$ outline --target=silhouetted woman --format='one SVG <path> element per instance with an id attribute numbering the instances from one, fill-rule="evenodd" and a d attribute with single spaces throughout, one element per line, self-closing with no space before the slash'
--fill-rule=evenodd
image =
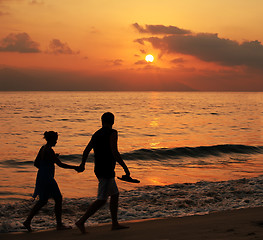
<path id="1" fill-rule="evenodd" d="M 35 160 L 34 165 L 38 170 L 36 181 L 35 190 L 33 196 L 34 198 L 39 196 L 39 199 L 35 205 L 32 209 L 27 218 L 23 224 L 30 233 L 32 231 L 31 226 L 31 221 L 33 218 L 43 206 L 47 204 L 49 198 L 53 198 L 55 202 L 55 211 L 57 226 L 57 230 L 62 230 L 70 228 L 62 224 L 61 216 L 62 214 L 62 196 L 56 181 L 54 178 L 55 170 L 55 163 L 60 167 L 69 169 L 73 169 L 77 170 L 78 167 L 69 165 L 61 162 L 58 158 L 54 151 L 52 147 L 56 145 L 58 139 L 58 135 L 55 131 L 44 132 L 44 137 L 47 142 L 44 146 L 42 146 Z"/>

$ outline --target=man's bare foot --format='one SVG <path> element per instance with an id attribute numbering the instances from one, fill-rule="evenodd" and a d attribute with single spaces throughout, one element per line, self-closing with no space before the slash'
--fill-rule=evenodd
<path id="1" fill-rule="evenodd" d="M 113 224 L 112 226 L 112 230 L 116 230 L 127 229 L 129 228 L 129 226 L 125 226 L 120 224 Z"/>
<path id="2" fill-rule="evenodd" d="M 56 229 L 59 230 L 68 230 L 73 228 L 70 226 L 66 226 L 63 224 L 59 225 L 57 225 Z"/>
<path id="3" fill-rule="evenodd" d="M 32 232 L 32 229 L 30 225 L 31 225 L 29 221 L 25 221 L 24 220 L 23 225 L 28 231 L 28 232 Z"/>
<path id="4" fill-rule="evenodd" d="M 83 235 L 84 233 L 85 235 L 86 231 L 84 223 L 78 221 L 78 222 L 75 223 L 75 224 L 79 230 L 80 230 Z"/>

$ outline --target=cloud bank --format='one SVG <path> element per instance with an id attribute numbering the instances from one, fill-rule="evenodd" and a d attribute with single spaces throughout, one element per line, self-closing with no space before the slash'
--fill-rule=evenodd
<path id="1" fill-rule="evenodd" d="M 243 65 L 260 69 L 263 69 L 263 45 L 258 40 L 252 41 L 246 41 L 242 43 L 239 43 L 236 41 L 219 37 L 218 34 L 206 33 L 199 33 L 195 34 L 188 32 L 179 34 L 177 33 L 168 35 L 161 37 L 157 37 L 139 38 L 134 41 L 142 45 L 143 45 L 147 42 L 151 43 L 154 48 L 159 50 L 163 53 L 176 54 L 178 53 L 193 56 L 203 61 L 210 62 L 215 62 L 225 66 L 239 66 Z M 149 32 L 153 34 L 158 31 L 148 31 L 147 28 L 143 29 L 138 25 L 133 25 L 140 33 L 144 33 Z M 154 25 L 159 27 L 157 29 L 162 29 L 171 28 L 171 26 L 167 27 L 159 25 Z"/>
<path id="2" fill-rule="evenodd" d="M 1 40 L 0 41 L 0 52 L 10 52 L 29 53 L 36 53 L 40 52 L 39 45 L 38 43 L 32 40 L 30 36 L 26 33 L 25 32 L 23 33 L 19 33 L 17 34 L 11 33 L 6 37 Z"/>
<path id="3" fill-rule="evenodd" d="M 126 70 L 120 71 L 116 71 L 115 75 L 108 72 L 106 72 L 94 75 L 93 74 L 70 71 L 65 71 L 28 69 L 0 68 L 0 91 L 78 91 L 148 91 L 146 90 L 155 91 L 173 91 L 188 91 L 193 89 L 183 84 L 165 77 L 164 75 L 158 77 L 156 74 L 148 76 L 148 74 L 141 76 L 139 71 L 129 71 L 128 75 Z M 140 81 L 141 77 L 143 77 L 143 81 Z M 127 78 L 123 78 L 123 76 L 127 76 Z"/>

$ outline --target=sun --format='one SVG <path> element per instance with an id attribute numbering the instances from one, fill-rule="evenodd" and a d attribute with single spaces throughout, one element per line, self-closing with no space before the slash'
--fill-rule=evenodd
<path id="1" fill-rule="evenodd" d="M 147 54 L 145 58 L 146 62 L 153 62 L 154 60 L 154 59 L 153 55 L 149 54 L 148 55 Z"/>

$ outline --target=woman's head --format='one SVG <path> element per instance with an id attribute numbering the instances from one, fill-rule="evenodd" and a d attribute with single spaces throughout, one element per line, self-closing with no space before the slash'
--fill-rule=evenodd
<path id="1" fill-rule="evenodd" d="M 49 144 L 53 146 L 55 146 L 57 142 L 58 137 L 58 133 L 53 131 L 47 131 L 44 133 L 44 137 Z"/>

